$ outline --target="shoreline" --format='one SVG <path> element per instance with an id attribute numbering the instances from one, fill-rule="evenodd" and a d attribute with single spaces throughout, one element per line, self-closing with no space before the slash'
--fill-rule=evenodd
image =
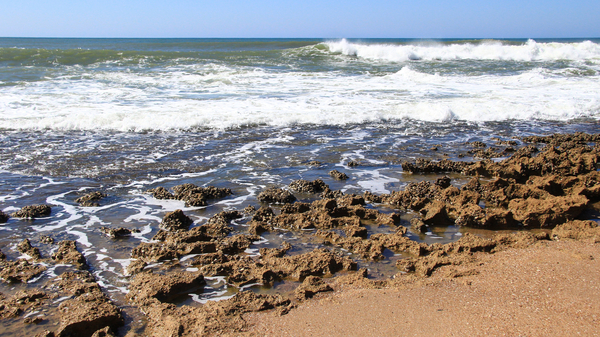
<path id="1" fill-rule="evenodd" d="M 281 336 L 350 336 L 417 336 L 421 335 L 452 336 L 467 335 L 474 336 L 553 336 L 576 335 L 595 336 L 600 334 L 597 329 L 600 318 L 600 293 L 597 281 L 600 276 L 600 244 L 566 239 L 559 241 L 539 242 L 527 248 L 511 248 L 491 255 L 482 253 L 470 267 L 470 275 L 448 278 L 443 267 L 428 279 L 417 279 L 395 285 L 393 281 L 378 287 L 368 282 L 356 285 L 337 284 L 333 293 L 325 293 L 303 303 L 286 315 L 279 316 L 266 312 L 249 314 L 245 316 L 250 326 L 248 335 Z"/>
<path id="2" fill-rule="evenodd" d="M 269 186 L 256 195 L 260 208 L 225 209 L 198 225 L 180 209 L 165 214 L 152 238 L 127 251 L 129 263 L 123 265 L 127 294 L 118 302 L 108 296 L 78 242 L 45 236 L 36 248 L 27 238 L 7 250 L 9 258 L 0 252 L 0 279 L 7 284 L 20 284 L 14 292 L 0 296 L 0 313 L 7 332 L 49 337 L 53 336 L 216 335 L 265 334 L 297 334 L 305 329 L 286 324 L 287 320 L 319 325 L 317 335 L 333 326 L 324 313 L 315 320 L 313 308 L 344 313 L 335 322 L 355 316 L 366 319 L 370 315 L 351 311 L 369 307 L 377 315 L 359 326 L 370 329 L 390 327 L 399 330 L 381 331 L 382 335 L 400 332 L 407 321 L 372 325 L 396 317 L 385 311 L 397 307 L 413 314 L 415 334 L 460 334 L 462 330 L 417 330 L 436 327 L 426 323 L 432 314 L 439 315 L 442 327 L 457 319 L 470 327 L 469 334 L 495 334 L 484 329 L 499 325 L 508 334 L 541 334 L 540 326 L 533 324 L 528 331 L 513 330 L 509 322 L 521 319 L 524 309 L 537 313 L 529 319 L 547 322 L 548 317 L 580 314 L 578 310 L 559 306 L 570 296 L 584 304 L 582 334 L 597 318 L 598 307 L 575 289 L 593 292 L 596 286 L 590 282 L 569 287 L 572 275 L 582 276 L 577 281 L 598 279 L 600 229 L 597 221 L 600 209 L 600 136 L 580 133 L 523 138 L 524 144 L 515 149 L 516 142 L 504 141 L 505 150 L 486 148 L 482 142 L 465 143 L 473 157 L 486 158 L 479 161 L 424 160 L 401 163 L 404 171 L 417 175 L 436 174 L 437 179 L 413 180 L 402 190 L 378 195 L 367 191 L 360 195 L 333 190 L 322 180 L 294 180 L 287 186 Z M 211 205 L 234 194 L 230 187 L 200 186 L 187 183 L 169 188 L 159 186 L 145 191 L 149 198 L 184 203 L 186 208 Z M 466 232 L 459 239 L 445 244 L 418 242 L 407 237 L 407 232 L 420 233 L 451 225 L 497 232 L 491 239 Z M 0 211 L 0 221 L 53 217 L 51 205 L 29 205 L 9 215 Z M 262 248 L 254 244 L 265 240 L 261 235 L 276 235 L 285 232 L 307 234 L 303 239 L 320 243 L 309 250 L 298 248 L 304 241 L 279 241 Z M 384 261 L 398 269 L 394 277 L 374 280 L 368 269 L 359 269 L 357 261 Z M 222 282 L 236 289 L 229 298 L 197 304 L 191 295 L 206 294 L 204 290 L 219 291 L 211 285 Z M 556 302 L 527 302 L 524 294 L 517 296 L 525 307 L 504 307 L 512 294 L 527 290 L 531 298 L 543 293 Z M 98 227 L 99 231 L 115 242 L 138 233 L 132 228 Z M 105 193 L 93 192 L 74 200 L 82 207 L 96 207 L 110 199 Z M 495 320 L 476 327 L 470 318 L 487 310 L 485 304 L 491 302 Z M 243 291 L 255 285 L 271 287 L 289 281 L 283 292 Z M 549 294 L 542 281 L 555 283 L 552 278 L 559 278 L 560 292 Z M 385 291 L 402 292 L 410 300 L 398 302 Z M 333 180 L 345 181 L 349 176 L 335 170 L 328 172 Z M 446 173 L 462 176 L 466 183 L 455 186 Z M 27 282 L 38 282 L 50 267 L 55 275 L 32 287 Z M 531 261 L 538 257 L 557 263 L 537 265 Z M 360 327 L 338 328 L 330 333 L 358 331 Z M 510 157 L 499 162 L 489 159 L 509 153 Z M 514 276 L 502 283 L 492 282 L 508 275 Z M 268 310 L 282 317 L 260 313 Z M 464 312 L 475 301 L 469 315 Z M 548 303 L 559 309 L 551 312 Z M 322 165 L 312 161 L 307 167 Z M 372 230 L 382 225 L 386 231 Z M 361 164 L 352 160 L 348 167 Z M 410 221 L 400 214 L 411 214 Z M 564 322 L 563 329 L 574 329 Z M 557 270 L 558 265 L 572 267 Z M 298 200 L 301 195 L 313 197 Z"/>

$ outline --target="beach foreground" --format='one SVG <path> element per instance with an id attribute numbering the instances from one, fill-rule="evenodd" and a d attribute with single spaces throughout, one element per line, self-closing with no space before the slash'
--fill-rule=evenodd
<path id="1" fill-rule="evenodd" d="M 598 290 L 600 228 L 597 221 L 600 209 L 600 134 L 575 133 L 520 138 L 525 144 L 510 151 L 513 155 L 503 160 L 460 161 L 419 159 L 402 163 L 403 171 L 426 179 L 410 183 L 402 190 L 377 195 L 366 190 L 362 195 L 333 190 L 321 179 L 292 181 L 286 188 L 269 186 L 256 195 L 261 207 L 223 210 L 198 225 L 180 209 L 165 214 L 151 240 L 144 240 L 132 248 L 122 247 L 117 250 L 129 256 L 123 263 L 124 295 L 109 291 L 81 250 L 81 241 L 65 240 L 56 231 L 40 236 L 32 243 L 28 238 L 2 247 L 0 261 L 2 333 L 14 335 L 59 336 L 109 336 L 300 335 L 465 335 L 593 335 L 600 310 Z M 149 199 L 195 206 L 206 205 L 230 196 L 232 189 L 186 183 L 169 189 L 159 186 L 145 191 Z M 0 211 L 1 222 L 35 226 L 37 219 L 53 216 L 52 205 L 28 205 L 10 215 Z M 428 243 L 414 238 L 414 234 L 430 235 L 453 226 L 461 229 L 456 240 Z M 106 239 L 121 243 L 137 233 L 134 228 L 96 227 Z M 74 200 L 83 208 L 99 207 L 108 197 L 97 190 Z M 329 174 L 336 179 L 349 179 L 335 169 Z M 267 237 L 272 241 L 271 247 L 255 247 Z M 296 200 L 301 195 L 312 195 L 312 199 Z"/>
<path id="2" fill-rule="evenodd" d="M 466 266 L 462 275 L 457 277 L 451 267 L 442 268 L 428 279 L 416 279 L 391 281 L 383 285 L 368 281 L 355 285 L 335 284 L 336 291 L 306 302 L 286 315 L 280 316 L 268 312 L 249 314 L 246 318 L 252 326 L 249 330 L 251 334 L 269 336 L 567 336 L 597 336 L 600 317 L 600 296 L 598 280 L 600 276 L 600 245 L 588 242 L 568 240 L 540 242 L 523 249 L 513 248 L 494 254 L 480 254 L 473 263 Z"/>

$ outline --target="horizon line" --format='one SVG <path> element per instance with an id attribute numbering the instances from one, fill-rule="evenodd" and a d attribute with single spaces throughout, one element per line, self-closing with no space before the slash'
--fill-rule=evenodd
<path id="1" fill-rule="evenodd" d="M 110 37 L 58 36 L 0 36 L 3 39 L 84 39 L 322 39 L 320 40 L 329 39 L 410 39 L 449 40 L 474 40 L 497 39 L 521 39 L 575 39 L 600 39 L 600 37 L 547 37 Z"/>

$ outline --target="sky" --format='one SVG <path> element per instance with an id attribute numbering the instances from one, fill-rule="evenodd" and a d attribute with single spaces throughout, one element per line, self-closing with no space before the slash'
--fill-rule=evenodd
<path id="1" fill-rule="evenodd" d="M 161 0 L 0 0 L 0 37 L 105 37 L 256 38 L 468 38 L 572 38 L 600 37 L 600 1 L 582 0 L 560 1 L 555 0 L 509 1 L 456 0 L 450 1 L 430 0 L 402 1 L 380 0 L 361 1 L 351 0 L 308 0 L 289 2 L 270 0 L 221 0 L 217 1 Z"/>

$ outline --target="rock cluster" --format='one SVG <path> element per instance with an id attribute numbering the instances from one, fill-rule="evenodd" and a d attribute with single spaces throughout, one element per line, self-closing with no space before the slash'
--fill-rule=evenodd
<path id="1" fill-rule="evenodd" d="M 340 172 L 337 170 L 333 170 L 329 172 L 329 174 L 330 176 L 337 180 L 346 180 L 349 178 L 347 174 Z"/>
<path id="2" fill-rule="evenodd" d="M 14 294 L 11 298 L 5 298 L 5 296 L 0 293 L 0 318 L 6 319 L 7 318 L 17 318 L 23 313 L 31 310 L 40 307 L 44 301 L 51 297 L 47 294 L 38 290 L 20 290 Z"/>
<path id="3" fill-rule="evenodd" d="M 293 190 L 298 192 L 313 193 L 317 193 L 322 192 L 328 187 L 321 179 L 313 180 L 315 181 L 310 181 L 299 179 L 301 180 L 296 180 L 290 183 L 289 187 Z"/>
<path id="4" fill-rule="evenodd" d="M 56 331 L 46 331 L 37 335 L 44 336 L 89 336 L 110 335 L 125 323 L 120 310 L 102 291 L 92 274 L 85 270 L 79 271 L 66 271 L 56 278 L 48 281 L 46 285 L 41 288 L 45 291 L 32 289 L 17 291 L 13 296 L 8 298 L 0 294 L 0 318 L 17 318 L 24 315 L 23 324 L 39 324 L 48 318 L 57 316 Z M 48 263 L 73 264 L 80 269 L 86 266 L 84 256 L 76 250 L 76 245 L 74 241 L 61 241 L 58 250 L 52 255 L 52 259 L 43 260 L 38 248 L 32 246 L 28 239 L 24 239 L 17 247 L 18 252 L 29 255 L 33 260 Z M 6 283 L 27 282 L 47 269 L 43 264 L 33 264 L 24 259 L 13 261 L 6 261 L 4 257 L 0 263 L 0 278 Z M 55 307 L 57 297 L 61 298 L 59 308 Z"/>
<path id="5" fill-rule="evenodd" d="M 137 233 L 140 231 L 136 229 L 130 229 L 121 227 L 117 228 L 113 228 L 105 227 L 104 226 L 99 228 L 100 231 L 104 233 L 110 237 L 114 239 L 131 235 L 133 233 Z"/>
<path id="6" fill-rule="evenodd" d="M 32 205 L 23 207 L 22 209 L 10 215 L 16 218 L 23 218 L 32 219 L 51 215 L 51 206 L 44 204 L 39 205 Z"/>
<path id="7" fill-rule="evenodd" d="M 577 218 L 587 207 L 600 200 L 600 173 L 597 169 L 600 157 L 600 148 L 587 146 L 587 141 L 592 138 L 582 135 L 574 137 L 527 138 L 528 141 L 544 141 L 558 146 L 548 145 L 536 156 L 531 156 L 534 152 L 531 147 L 520 148 L 512 157 L 500 162 L 482 161 L 474 163 L 445 160 L 437 162 L 418 160 L 414 163 L 404 163 L 403 168 L 410 172 L 460 172 L 464 174 L 477 176 L 460 189 L 449 185 L 434 184 L 423 182 L 409 184 L 405 190 L 381 196 L 364 195 L 366 199 L 376 202 L 382 202 L 421 212 L 421 221 L 425 224 L 437 224 L 441 225 L 454 223 L 458 225 L 494 229 L 508 228 L 520 226 L 531 228 L 551 228 L 557 225 Z M 492 177 L 491 181 L 482 184 L 478 178 L 478 177 Z M 419 228 L 420 223 L 416 222 L 415 226 Z M 480 206 L 481 202 L 485 203 L 485 207 Z M 561 144 L 558 140 L 566 141 Z"/>
<path id="8" fill-rule="evenodd" d="M 25 283 L 44 272 L 47 268 L 40 264 L 35 264 L 31 263 L 27 260 L 23 259 L 19 259 L 15 261 L 8 261 L 6 260 L 0 261 L 1 270 L 0 271 L 0 278 L 3 282 L 8 283 Z"/>
<path id="9" fill-rule="evenodd" d="M 77 249 L 76 241 L 66 240 L 60 242 L 58 250 L 52 254 L 52 258 L 56 263 L 71 264 L 75 266 L 80 269 L 85 269 L 87 266 L 87 262 L 85 258 Z"/>
<path id="10" fill-rule="evenodd" d="M 107 195 L 103 193 L 98 191 L 94 191 L 76 199 L 75 202 L 79 203 L 82 207 L 95 207 L 99 206 L 99 205 L 98 201 L 106 197 L 107 197 Z"/>
<path id="11" fill-rule="evenodd" d="M 220 188 L 212 186 L 205 187 L 201 187 L 188 183 L 173 187 L 174 193 L 169 192 L 165 187 L 158 187 L 149 191 L 156 199 L 175 199 L 184 201 L 186 207 L 191 207 L 206 206 L 208 199 L 218 199 L 223 198 L 232 194 L 231 188 Z"/>
<path id="12" fill-rule="evenodd" d="M 473 177 L 465 184 L 455 185 L 449 176 L 407 184 L 403 190 L 380 195 L 367 192 L 362 195 L 346 194 L 331 190 L 323 180 L 294 180 L 287 188 L 269 187 L 257 196 L 261 208 L 250 206 L 242 211 L 233 210 L 223 211 L 196 225 L 181 209 L 165 214 L 154 237 L 131 250 L 132 261 L 127 270 L 130 278 L 127 300 L 147 316 L 144 334 L 168 336 L 238 334 L 248 328 L 242 314 L 276 308 L 278 314 L 284 314 L 298 303 L 347 283 L 378 287 L 400 284 L 407 278 L 425 280 L 434 275 L 457 278 L 476 274 L 477 270 L 469 267 L 476 263 L 479 256 L 512 247 L 524 247 L 548 240 L 584 240 L 594 244 L 600 242 L 600 228 L 595 221 L 583 220 L 586 210 L 599 208 L 600 196 L 599 147 L 588 144 L 600 141 L 600 135 L 573 134 L 523 138 L 522 142 L 546 144 L 543 148 L 529 144 L 518 149 L 515 141 L 497 141 L 497 146 L 508 146 L 502 151 L 480 142 L 469 143 L 473 157 L 512 156 L 501 161 L 484 160 L 477 162 L 419 160 L 401 165 L 405 171 L 415 173 L 460 173 Z M 79 252 L 75 241 L 62 241 L 47 259 L 25 238 L 15 249 L 28 258 L 9 261 L 0 251 L 0 279 L 7 283 L 25 283 L 40 275 L 49 263 L 72 265 L 71 270 L 62 274 L 41 290 L 20 291 L 9 297 L 0 294 L 0 318 L 15 318 L 46 306 L 58 295 L 64 300 L 58 307 L 60 320 L 54 332 L 47 332 L 46 336 L 111 336 L 124 322 L 123 315 L 102 291 L 88 268 L 85 257 Z M 257 284 L 272 286 L 282 281 L 300 283 L 287 296 L 258 294 L 242 290 L 229 299 L 195 306 L 181 304 L 190 294 L 201 293 L 210 279 L 218 276 L 237 288 Z M 454 225 L 490 229 L 515 229 L 514 233 L 485 238 L 467 233 L 457 241 L 446 244 L 427 244 L 407 238 L 407 220 L 380 204 L 415 215 L 409 222 L 413 232 L 426 232 L 431 227 Z M 161 186 L 150 191 L 156 199 L 181 199 L 188 206 L 206 206 L 206 200 L 226 197 L 232 193 L 229 189 L 185 184 L 173 187 L 172 192 Z M 261 239 L 261 232 L 302 231 L 324 247 L 300 253 L 285 240 L 278 248 L 253 249 L 252 245 Z M 368 262 L 387 258 L 386 250 L 403 254 L 395 263 L 399 273 L 391 280 L 371 280 L 366 269 L 359 270 L 355 257 Z M 50 207 L 46 205 L 27 206 L 11 216 L 29 218 L 50 215 Z M 130 229 L 101 227 L 101 231 L 114 238 L 132 234 Z M 91 205 L 105 195 L 95 192 L 76 200 L 83 205 Z M 310 202 L 298 201 L 292 192 L 314 195 Z M 339 180 L 349 179 L 346 174 L 333 170 L 330 177 Z M 38 323 L 44 318 L 31 314 L 24 323 Z M 373 233 L 372 228 L 387 226 L 385 233 Z M 0 211 L 0 223 L 8 217 Z M 234 220 L 245 226 L 232 226 Z M 516 229 L 539 229 L 533 232 Z M 329 278 L 337 274 L 334 282 Z"/>
<path id="13" fill-rule="evenodd" d="M 92 336 L 97 330 L 114 331 L 125 323 L 120 309 L 112 303 L 109 299 L 103 292 L 93 276 L 88 271 L 82 271 L 78 272 L 66 272 L 60 275 L 54 286 L 63 294 L 72 297 L 59 305 L 60 319 L 60 324 L 54 336 Z"/>
<path id="14" fill-rule="evenodd" d="M 283 189 L 274 187 L 270 187 L 260 193 L 257 197 L 259 201 L 267 203 L 280 203 L 278 204 L 292 203 L 296 201 L 296 197 L 288 191 Z"/>

